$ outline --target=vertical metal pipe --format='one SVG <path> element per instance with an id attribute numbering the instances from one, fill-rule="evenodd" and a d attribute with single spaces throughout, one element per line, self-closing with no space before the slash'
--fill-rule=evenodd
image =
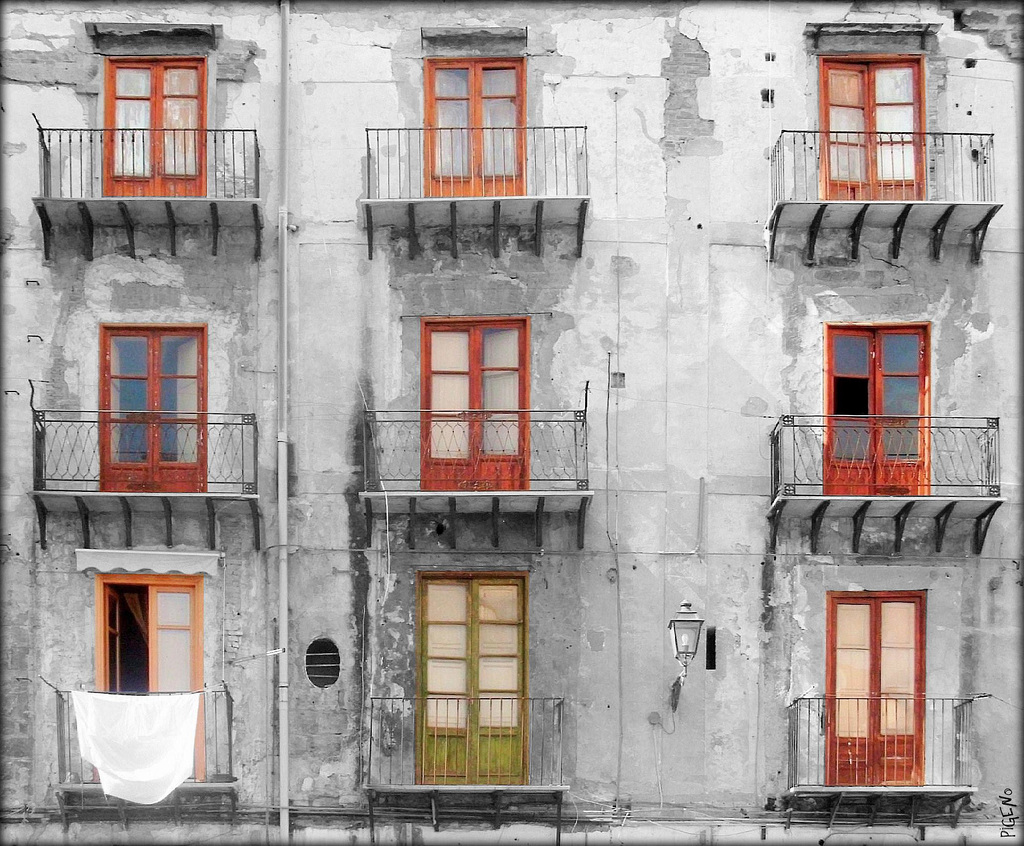
<path id="1" fill-rule="evenodd" d="M 280 22 L 279 189 L 280 193 L 278 219 L 279 280 L 277 391 L 277 497 L 279 601 L 278 624 L 278 695 L 279 707 L 278 724 L 280 832 L 280 842 L 288 843 L 290 834 L 289 801 L 289 703 L 288 690 L 289 668 L 288 639 L 289 633 L 288 556 L 288 327 L 288 233 L 289 169 L 289 32 L 290 0 L 280 0 Z"/>

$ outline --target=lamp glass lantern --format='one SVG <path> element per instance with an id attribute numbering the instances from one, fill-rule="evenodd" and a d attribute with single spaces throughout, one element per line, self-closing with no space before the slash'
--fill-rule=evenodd
<path id="1" fill-rule="evenodd" d="M 701 631 L 704 621 L 691 608 L 691 602 L 682 602 L 675 616 L 670 619 L 668 626 L 672 633 L 674 647 L 677 659 L 685 669 L 697 652 Z"/>

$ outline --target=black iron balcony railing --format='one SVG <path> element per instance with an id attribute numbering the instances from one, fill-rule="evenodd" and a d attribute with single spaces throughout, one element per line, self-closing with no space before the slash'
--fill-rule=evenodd
<path id="1" fill-rule="evenodd" d="M 39 127 L 38 131 L 41 174 L 41 197 L 52 199 L 89 199 L 138 196 L 195 197 L 214 199 L 258 199 L 260 195 L 260 150 L 255 129 L 126 129 L 118 128 L 84 129 Z"/>
<path id="2" fill-rule="evenodd" d="M 229 782 L 234 780 L 233 759 L 233 700 L 228 688 L 203 691 L 199 712 L 193 781 L 199 783 Z M 83 760 L 80 751 L 77 726 L 70 691 L 58 689 L 56 696 L 58 778 L 61 785 L 99 783 L 99 777 L 91 762 Z M 163 693 L 131 694 L 134 695 L 159 696 Z"/>
<path id="3" fill-rule="evenodd" d="M 999 418 L 785 415 L 776 423 L 770 435 L 772 500 L 781 495 L 844 496 L 848 495 L 982 497 L 999 496 L 1000 486 L 998 444 Z"/>
<path id="4" fill-rule="evenodd" d="M 258 429 L 255 414 L 170 411 L 127 412 L 37 409 L 34 414 L 34 490 L 39 491 L 98 491 L 115 489 L 109 481 L 151 467 L 153 490 L 161 491 L 160 468 L 178 468 L 175 479 L 188 478 L 198 491 L 214 494 L 257 494 Z"/>
<path id="5" fill-rule="evenodd" d="M 367 785 L 371 787 L 425 784 L 450 785 L 561 785 L 563 698 L 529 698 L 493 695 L 477 697 L 372 697 L 371 702 Z"/>
<path id="6" fill-rule="evenodd" d="M 588 486 L 586 411 L 507 410 L 491 411 L 369 410 L 364 416 L 364 464 L 367 490 L 493 490 L 506 489 L 585 490 Z"/>
<path id="7" fill-rule="evenodd" d="M 937 201 L 953 203 L 993 202 L 995 198 L 994 138 L 992 134 L 963 133 L 830 132 L 785 130 L 780 135 L 771 154 L 772 205 L 784 202 L 859 201 Z"/>
<path id="8" fill-rule="evenodd" d="M 533 127 L 460 127 L 370 128 L 366 130 L 367 182 L 367 199 L 405 199 L 480 197 L 583 197 L 589 194 L 586 126 L 537 126 Z"/>
<path id="9" fill-rule="evenodd" d="M 789 787 L 853 786 L 866 787 L 903 786 L 936 787 L 970 787 L 972 752 L 972 698 L 878 695 L 862 697 L 803 697 L 789 705 Z"/>

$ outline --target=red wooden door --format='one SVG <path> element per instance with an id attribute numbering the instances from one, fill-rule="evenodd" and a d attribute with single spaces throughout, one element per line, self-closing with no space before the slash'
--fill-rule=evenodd
<path id="1" fill-rule="evenodd" d="M 836 200 L 924 200 L 924 143 L 920 61 L 916 59 L 866 61 L 827 59 L 822 62 L 821 74 L 823 143 L 822 148 L 822 198 Z"/>
<path id="2" fill-rule="evenodd" d="M 827 327 L 826 402 L 827 423 L 824 437 L 823 493 L 835 496 L 874 495 L 927 495 L 930 476 L 928 457 L 930 442 L 927 413 L 928 368 L 926 326 Z"/>
<path id="3" fill-rule="evenodd" d="M 521 59 L 428 59 L 425 65 L 426 121 L 424 154 L 426 165 L 426 196 L 516 196 L 525 194 L 525 99 L 523 95 L 524 66 Z"/>
<path id="4" fill-rule="evenodd" d="M 421 423 L 421 489 L 426 490 L 515 490 L 529 487 L 529 445 L 527 319 L 424 321 L 423 328 L 423 358 L 422 391 L 424 414 Z"/>
<path id="5" fill-rule="evenodd" d="M 205 60 L 197 58 L 108 59 L 106 81 L 106 111 L 103 143 L 104 163 L 104 194 L 108 196 L 203 196 L 205 192 L 205 125 L 206 97 Z"/>
<path id="6" fill-rule="evenodd" d="M 205 328 L 127 327 L 104 326 L 101 331 L 102 359 L 100 430 L 100 489 L 115 491 L 203 492 L 206 488 Z"/>
<path id="7" fill-rule="evenodd" d="M 828 593 L 826 693 L 826 784 L 840 786 L 920 785 L 924 779 L 924 624 L 925 592 Z"/>

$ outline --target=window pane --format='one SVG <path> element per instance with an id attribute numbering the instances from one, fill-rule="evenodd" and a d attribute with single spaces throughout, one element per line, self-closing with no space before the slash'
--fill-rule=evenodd
<path id="1" fill-rule="evenodd" d="M 517 409 L 519 404 L 519 375 L 517 371 L 491 371 L 482 373 L 483 399 L 483 409 Z"/>
<path id="2" fill-rule="evenodd" d="M 889 693 L 914 694 L 914 650 L 905 648 L 883 647 L 881 653 L 880 683 L 882 694 Z"/>
<path id="3" fill-rule="evenodd" d="M 465 332 L 449 332 L 441 331 L 431 333 L 431 369 L 435 371 L 469 371 L 469 334 Z"/>
<path id="4" fill-rule="evenodd" d="M 519 329 L 483 329 L 483 367 L 514 367 L 518 366 L 519 350 Z"/>
<path id="5" fill-rule="evenodd" d="M 905 144 L 880 144 L 876 150 L 878 177 L 883 180 L 906 182 L 912 183 L 915 179 L 915 151 L 913 143 Z"/>
<path id="6" fill-rule="evenodd" d="M 887 373 L 919 373 L 919 336 L 915 334 L 882 334 L 882 345 L 883 371 Z"/>
<path id="7" fill-rule="evenodd" d="M 831 69 L 828 73 L 829 89 L 829 103 L 838 105 L 857 106 L 863 104 L 862 93 L 862 83 L 863 75 L 860 71 L 850 70 Z"/>
<path id="8" fill-rule="evenodd" d="M 115 375 L 147 375 L 147 339 L 142 337 L 113 337 L 111 341 L 111 373 Z"/>
<path id="9" fill-rule="evenodd" d="M 426 705 L 426 719 L 427 725 L 433 728 L 465 728 L 467 724 L 468 706 L 468 700 L 461 698 L 439 697 L 428 697 Z"/>
<path id="10" fill-rule="evenodd" d="M 829 147 L 829 163 L 831 179 L 839 181 L 856 182 L 864 181 L 866 169 L 866 152 L 864 146 L 831 143 Z"/>
<path id="11" fill-rule="evenodd" d="M 163 336 L 161 340 L 161 373 L 168 375 L 197 375 L 197 364 L 198 342 L 195 337 Z"/>
<path id="12" fill-rule="evenodd" d="M 469 123 L 469 106 L 468 101 L 437 101 L 437 126 L 442 127 L 467 127 Z M 443 133 L 442 143 L 449 144 L 449 138 L 453 137 L 457 139 L 465 138 L 462 133 Z"/>
<path id="13" fill-rule="evenodd" d="M 195 175 L 198 171 L 197 141 L 198 109 L 196 100 L 178 100 L 165 100 L 165 128 L 172 130 L 163 133 L 164 156 L 163 171 L 168 175 Z"/>
<path id="14" fill-rule="evenodd" d="M 854 142 L 864 140 L 856 135 L 843 135 L 844 132 L 863 133 L 865 128 L 864 113 L 862 109 L 838 107 L 832 106 L 830 110 L 830 124 L 829 128 L 833 134 L 831 140 Z"/>
<path id="15" fill-rule="evenodd" d="M 482 81 L 483 95 L 506 95 L 514 97 L 516 93 L 516 71 L 512 69 L 483 69 L 482 74 Z"/>
<path id="16" fill-rule="evenodd" d="M 431 457 L 438 458 L 463 459 L 469 457 L 469 426 L 467 422 L 454 420 L 438 420 L 435 416 L 431 424 L 430 436 L 431 446 Z"/>
<path id="17" fill-rule="evenodd" d="M 116 103 L 115 116 L 116 129 L 150 129 L 150 101 L 118 100 Z M 139 137 L 145 139 L 145 134 L 140 132 Z"/>
<path id="18" fill-rule="evenodd" d="M 148 460 L 147 435 L 148 428 L 145 424 L 129 423 L 115 423 L 110 426 L 112 461 L 120 463 L 144 463 Z"/>
<path id="19" fill-rule="evenodd" d="M 167 69 L 164 73 L 164 95 L 198 95 L 198 74 L 196 69 L 185 69 Z"/>
<path id="20" fill-rule="evenodd" d="M 435 74 L 435 94 L 439 97 L 468 97 L 468 81 L 469 73 L 468 69 L 450 69 L 436 69 Z"/>
<path id="21" fill-rule="evenodd" d="M 467 598 L 468 594 L 466 585 L 455 583 L 441 583 L 431 582 L 427 584 L 426 599 L 426 605 L 427 619 L 431 621 L 448 622 L 467 622 Z"/>
<path id="22" fill-rule="evenodd" d="M 906 421 L 903 425 L 882 427 L 884 453 L 887 460 L 917 460 L 920 449 L 920 429 L 918 421 Z M 906 484 L 905 480 L 896 479 L 892 481 L 897 484 Z M 884 482 L 884 478 L 878 480 Z"/>
<path id="23" fill-rule="evenodd" d="M 467 628 L 462 625 L 452 625 L 432 624 L 427 627 L 427 652 L 430 657 L 449 658 L 460 658 L 465 657 L 467 644 Z"/>
<path id="24" fill-rule="evenodd" d="M 437 410 L 464 410 L 469 408 L 469 375 L 434 374 L 431 380 L 431 408 Z"/>
<path id="25" fill-rule="evenodd" d="M 514 584 L 507 585 L 479 585 L 479 615 L 481 621 L 501 621 L 516 622 L 519 618 L 519 586 Z"/>
<path id="26" fill-rule="evenodd" d="M 190 624 L 191 594 L 182 592 L 157 591 L 157 625 L 179 625 L 186 626 Z"/>
<path id="27" fill-rule="evenodd" d="M 854 336 L 837 334 L 833 336 L 833 369 L 836 374 L 866 376 L 868 372 L 868 364 L 869 338 L 861 336 Z"/>
<path id="28" fill-rule="evenodd" d="M 881 702 L 881 733 L 885 735 L 897 734 L 908 735 L 914 734 L 914 720 L 915 702 L 911 699 L 888 699 Z"/>
<path id="29" fill-rule="evenodd" d="M 110 141 L 114 146 L 114 175 L 121 177 L 137 177 L 150 176 L 150 131 L 145 129 L 129 129 L 114 132 Z"/>
<path id="30" fill-rule="evenodd" d="M 486 657 L 479 659 L 479 685 L 481 690 L 490 691 L 518 691 L 518 658 L 510 657 Z"/>
<path id="31" fill-rule="evenodd" d="M 914 110 L 912 105 L 891 106 L 879 107 L 875 112 L 876 131 L 882 134 L 879 140 L 883 142 L 894 140 L 904 140 L 898 136 L 891 138 L 884 133 L 910 133 L 914 131 L 914 123 L 913 118 Z M 905 140 L 910 141 L 910 137 Z"/>
<path id="32" fill-rule="evenodd" d="M 875 73 L 875 102 L 879 104 L 886 103 L 910 103 L 914 102 L 913 68 L 878 68 Z"/>
<path id="33" fill-rule="evenodd" d="M 198 384 L 196 379 L 188 378 L 177 379 L 173 378 L 163 378 L 161 382 L 161 398 L 160 409 L 166 412 L 179 412 L 192 416 L 198 411 Z"/>
<path id="34" fill-rule="evenodd" d="M 869 703 L 867 699 L 849 699 L 837 701 L 836 709 L 837 734 L 843 737 L 865 737 L 867 732 L 869 709 Z"/>
<path id="35" fill-rule="evenodd" d="M 870 680 L 869 671 L 869 651 L 865 649 L 837 649 L 836 656 L 836 696 L 863 697 L 868 695 L 870 691 L 869 684 Z"/>
<path id="36" fill-rule="evenodd" d="M 853 423 L 845 420 L 835 421 L 833 428 L 833 456 L 837 459 L 851 461 L 864 461 L 867 457 L 870 444 L 870 431 L 867 425 Z"/>
<path id="37" fill-rule="evenodd" d="M 144 68 L 116 68 L 116 96 L 144 97 L 150 96 L 150 90 L 151 70 Z"/>
<path id="38" fill-rule="evenodd" d="M 851 604 L 847 603 L 836 605 L 836 647 L 841 648 L 849 648 L 854 647 L 867 649 L 869 645 L 869 634 L 870 606 L 866 604 Z"/>
<path id="39" fill-rule="evenodd" d="M 467 693 L 467 683 L 466 662 L 459 660 L 437 659 L 427 659 L 427 690 L 431 693 Z"/>
<path id="40" fill-rule="evenodd" d="M 887 415 L 919 415 L 919 393 L 918 389 L 919 381 L 917 377 L 892 377 L 886 376 L 883 382 L 883 406 L 880 413 Z"/>
<path id="41" fill-rule="evenodd" d="M 504 99 L 491 99 L 483 102 L 483 126 L 488 127 L 514 127 L 516 123 L 515 101 Z M 509 139 L 513 139 L 513 133 L 503 133 Z M 501 150 L 500 137 L 497 142 L 497 150 Z"/>
<path id="42" fill-rule="evenodd" d="M 161 691 L 186 691 L 191 689 L 190 669 L 191 631 L 176 629 L 157 629 L 157 689 Z"/>
<path id="43" fill-rule="evenodd" d="M 479 650 L 481 655 L 513 655 L 518 653 L 518 635 L 519 629 L 518 625 L 508 625 L 480 624 L 479 629 Z"/>
<path id="44" fill-rule="evenodd" d="M 881 640 L 883 647 L 914 647 L 916 643 L 916 606 L 909 602 L 883 602 L 881 608 Z"/>
<path id="45" fill-rule="evenodd" d="M 193 424 L 164 424 L 160 425 L 160 460 L 168 462 L 181 462 L 194 463 L 198 460 L 197 445 L 198 428 Z"/>
<path id="46" fill-rule="evenodd" d="M 435 176 L 442 176 L 461 177 L 468 176 L 470 171 L 469 143 L 469 131 L 465 129 L 448 129 L 442 128 L 432 130 L 435 146 Z"/>
<path id="47" fill-rule="evenodd" d="M 479 723 L 481 727 L 490 728 L 510 728 L 518 726 L 518 700 L 511 697 L 481 697 L 480 704 Z"/>
<path id="48" fill-rule="evenodd" d="M 147 389 L 148 381 L 144 379 L 111 379 L 111 397 L 110 406 L 111 410 L 120 412 L 135 411 L 144 411 L 148 409 L 147 396 Z"/>
<path id="49" fill-rule="evenodd" d="M 519 455 L 519 425 L 517 420 L 514 416 L 500 415 L 492 415 L 483 423 L 483 452 L 489 455 Z"/>

